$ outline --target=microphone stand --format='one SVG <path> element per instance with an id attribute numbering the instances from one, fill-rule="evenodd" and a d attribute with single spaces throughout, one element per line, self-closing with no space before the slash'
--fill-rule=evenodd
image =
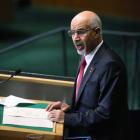
<path id="1" fill-rule="evenodd" d="M 21 70 L 19 69 L 17 70 L 13 73 L 10 75 L 10 77 L 4 80 L 0 81 L 0 85 L 6 83 L 7 82 L 15 76 L 19 74 L 20 72 L 21 74 Z"/>

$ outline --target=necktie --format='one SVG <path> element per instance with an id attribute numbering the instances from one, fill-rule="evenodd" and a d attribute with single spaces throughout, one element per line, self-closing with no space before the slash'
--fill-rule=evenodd
<path id="1" fill-rule="evenodd" d="M 76 100 L 78 96 L 78 93 L 82 79 L 84 74 L 84 70 L 86 65 L 86 62 L 85 57 L 82 61 L 81 66 L 80 64 L 80 69 L 79 74 L 77 79 L 76 90 Z"/>

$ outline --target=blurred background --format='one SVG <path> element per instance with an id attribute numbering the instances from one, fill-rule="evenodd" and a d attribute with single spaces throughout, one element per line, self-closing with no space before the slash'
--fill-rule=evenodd
<path id="1" fill-rule="evenodd" d="M 74 15 L 83 10 L 92 10 L 96 12 L 101 17 L 103 24 L 103 29 L 104 39 L 122 58 L 127 67 L 128 72 L 129 88 L 129 108 L 134 110 L 140 109 L 140 93 L 139 95 L 140 87 L 140 73 L 139 75 L 140 67 L 140 13 L 139 6 L 140 2 L 137 0 L 108 0 L 104 2 L 99 0 L 32 0 L 1 0 L 0 3 L 0 70 L 2 71 L 9 70 L 7 71 L 13 70 L 20 69 L 24 72 L 43 74 L 50 75 L 54 75 L 70 77 L 75 77 L 77 67 L 79 59 L 77 53 L 74 48 L 70 37 L 68 37 L 67 32 L 71 20 Z"/>
<path id="2" fill-rule="evenodd" d="M 14 71 L 21 68 L 22 72 L 35 73 L 43 75 L 52 75 L 59 76 L 70 77 L 74 78 L 75 76 L 79 58 L 74 48 L 70 37 L 68 37 L 67 32 L 70 22 L 74 15 L 83 10 L 90 10 L 94 11 L 101 17 L 103 24 L 103 31 L 104 39 L 108 44 L 112 48 L 120 55 L 124 62 L 127 68 L 128 74 L 128 88 L 129 94 L 128 98 L 129 104 L 129 109 L 135 111 L 140 110 L 140 73 L 139 75 L 140 69 L 140 7 L 139 9 L 140 1 L 138 0 L 108 0 L 104 1 L 98 0 L 1 0 L 0 3 L 0 71 Z"/>

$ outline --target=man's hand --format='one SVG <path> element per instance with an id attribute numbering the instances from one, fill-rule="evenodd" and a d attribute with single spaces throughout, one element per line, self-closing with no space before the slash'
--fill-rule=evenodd
<path id="1" fill-rule="evenodd" d="M 70 105 L 66 104 L 67 103 L 62 103 L 61 106 L 61 110 L 65 112 L 66 111 L 70 108 Z"/>
<path id="2" fill-rule="evenodd" d="M 61 109 L 62 103 L 63 102 L 58 101 L 56 102 L 54 102 L 48 105 L 48 108 L 47 106 L 46 111 L 50 112 L 51 111 L 55 109 Z"/>
<path id="3" fill-rule="evenodd" d="M 54 102 L 48 105 L 48 108 L 47 106 L 46 111 L 50 112 L 51 111 L 55 109 L 58 109 L 64 111 L 68 110 L 70 106 L 68 104 L 58 101 L 56 102 Z"/>
<path id="4" fill-rule="evenodd" d="M 64 117 L 65 113 L 61 110 L 53 110 L 51 111 L 50 111 L 48 115 L 48 119 L 54 122 L 64 123 Z"/>

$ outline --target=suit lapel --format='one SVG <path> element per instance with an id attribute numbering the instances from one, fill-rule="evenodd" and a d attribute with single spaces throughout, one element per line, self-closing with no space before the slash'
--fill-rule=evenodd
<path id="1" fill-rule="evenodd" d="M 102 45 L 97 52 L 91 62 L 84 76 L 79 89 L 78 96 L 76 104 L 78 103 L 79 99 L 86 84 L 88 80 L 94 72 L 96 68 L 96 65 L 104 53 L 106 46 L 104 43 Z"/>
<path id="2" fill-rule="evenodd" d="M 77 101 L 78 101 L 86 84 L 91 75 L 92 74 L 93 74 L 94 69 L 95 71 L 95 67 L 93 63 L 91 63 L 86 72 L 84 76 L 79 89 Z"/>

